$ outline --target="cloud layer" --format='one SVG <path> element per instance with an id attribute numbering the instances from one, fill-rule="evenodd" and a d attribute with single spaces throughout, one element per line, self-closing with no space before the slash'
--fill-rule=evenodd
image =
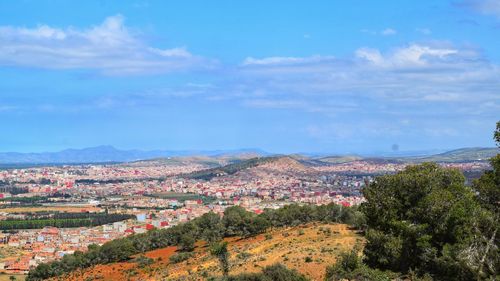
<path id="1" fill-rule="evenodd" d="M 415 135 L 432 137 L 457 136 L 457 131 L 450 129 L 455 127 L 457 122 L 480 119 L 496 119 L 500 110 L 500 67 L 489 62 L 476 50 L 454 46 L 446 43 L 428 45 L 420 44 L 410 44 L 385 52 L 371 48 L 358 48 L 350 58 L 321 57 L 251 58 L 244 60 L 240 69 L 240 77 L 231 92 L 236 93 L 234 98 L 243 100 L 244 105 L 257 108 L 268 108 L 298 110 L 315 114 L 323 114 L 326 118 L 319 124 L 313 124 L 304 131 L 314 137 L 325 139 L 339 139 L 351 138 L 361 134 L 374 137 L 405 136 Z"/>
<path id="2" fill-rule="evenodd" d="M 500 19 L 500 1 L 496 0 L 463 0 L 465 1 L 458 2 L 458 5 L 466 7 L 486 15 L 492 15 Z"/>
<path id="3" fill-rule="evenodd" d="M 31 108 L 22 103 L 0 104 L 0 113 L 19 111 L 24 107 L 24 111 L 59 112 L 70 110 L 77 113 L 95 111 L 108 112 L 135 109 L 143 114 L 157 111 L 161 117 L 166 106 L 178 101 L 189 111 L 192 102 L 215 102 L 251 112 L 295 112 L 299 121 L 305 120 L 304 116 L 314 116 L 310 122 L 304 121 L 301 128 L 292 127 L 301 133 L 320 139 L 352 139 L 361 133 L 379 138 L 394 136 L 444 137 L 461 135 L 455 123 L 473 122 L 469 126 L 477 127 L 498 117 L 500 110 L 500 66 L 491 62 L 477 49 L 445 42 L 417 42 L 386 49 L 380 49 L 367 46 L 354 49 L 351 55 L 338 57 L 333 55 L 248 57 L 235 64 L 218 65 L 213 60 L 194 55 L 182 47 L 163 49 L 153 47 L 145 42 L 138 33 L 124 26 L 124 17 L 118 15 L 106 19 L 102 24 L 85 29 L 67 28 L 62 29 L 43 25 L 33 28 L 0 26 L 0 66 L 28 67 L 63 70 L 72 69 L 88 69 L 107 75 L 131 75 L 157 73 L 186 72 L 187 76 L 151 86 L 147 77 L 137 83 L 143 86 L 134 89 L 79 96 L 78 101 L 57 97 L 42 104 L 32 102 Z M 495 3 L 486 1 L 466 1 L 478 11 L 495 11 Z M 201 77 L 192 74 L 192 70 L 213 68 Z M 397 30 L 388 28 L 375 34 L 394 35 Z M 430 29 L 417 29 L 424 34 L 431 34 Z"/>
<path id="4" fill-rule="evenodd" d="M 191 54 L 183 46 L 170 49 L 160 49 L 148 46 L 141 40 L 139 35 L 129 30 L 124 24 L 124 17 L 119 15 L 106 18 L 102 24 L 81 30 L 71 27 L 63 29 L 55 28 L 45 25 L 40 25 L 35 28 L 30 28 L 6 26 L 0 26 L 0 65 L 30 67 L 52 69 L 95 69 L 105 74 L 116 75 L 151 73 L 162 73 L 209 66 L 212 62 Z"/>

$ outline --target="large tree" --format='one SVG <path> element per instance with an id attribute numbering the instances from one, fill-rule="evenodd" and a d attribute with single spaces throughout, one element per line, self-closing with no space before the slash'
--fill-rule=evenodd
<path id="1" fill-rule="evenodd" d="M 217 243 L 211 246 L 211 254 L 217 258 L 224 276 L 228 276 L 230 267 L 229 260 L 229 253 L 227 248 L 228 244 L 227 242 L 223 241 L 224 242 Z"/>
<path id="2" fill-rule="evenodd" d="M 375 182 L 363 190 L 366 201 L 361 208 L 366 215 L 368 228 L 366 234 L 367 242 L 364 252 L 368 265 L 383 269 L 406 273 L 415 270 L 422 274 L 429 272 L 440 279 L 469 280 L 484 277 L 485 273 L 478 273 L 481 266 L 481 258 L 477 258 L 478 249 L 484 249 L 485 243 L 478 243 L 478 237 L 486 237 L 485 233 L 491 233 L 490 225 L 494 220 L 491 211 L 481 206 L 477 199 L 475 192 L 464 184 L 465 178 L 458 170 L 443 168 L 434 163 L 425 163 L 420 165 L 410 166 L 398 174 L 379 177 Z"/>
<path id="3" fill-rule="evenodd" d="M 484 276 L 500 271 L 500 260 L 499 249 L 500 241 L 498 232 L 500 221 L 500 153 L 489 160 L 493 170 L 486 171 L 479 179 L 473 182 L 473 187 L 477 195 L 477 200 L 482 207 L 493 215 L 485 217 L 486 222 L 480 225 L 476 224 L 474 226 L 481 235 L 478 235 L 474 243 L 470 245 L 467 257 L 470 260 L 474 261 L 479 275 Z M 498 147 L 500 147 L 500 122 L 499 120 L 494 133 L 494 138 Z"/>
<path id="4" fill-rule="evenodd" d="M 496 125 L 496 129 L 494 133 L 494 139 L 498 147 L 500 147 L 500 121 L 498 121 Z"/>

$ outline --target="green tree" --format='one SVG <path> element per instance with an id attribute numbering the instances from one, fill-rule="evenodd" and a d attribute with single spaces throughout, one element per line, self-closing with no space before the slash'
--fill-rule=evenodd
<path id="1" fill-rule="evenodd" d="M 359 281 L 387 281 L 397 279 L 398 274 L 388 271 L 384 272 L 379 270 L 370 268 L 363 263 L 359 254 L 359 249 L 355 247 L 353 250 L 341 253 L 339 256 L 335 265 L 328 267 L 327 266 L 325 280 L 328 281 L 346 280 Z"/>
<path id="2" fill-rule="evenodd" d="M 308 279 L 304 276 L 298 273 L 297 271 L 289 269 L 281 264 L 273 264 L 275 265 L 268 266 L 263 269 L 261 273 L 245 273 L 237 275 L 227 277 L 223 278 L 229 281 L 307 281 Z"/>
<path id="3" fill-rule="evenodd" d="M 196 224 L 200 230 L 200 235 L 203 240 L 210 244 L 220 241 L 223 238 L 225 229 L 224 230 L 224 225 L 219 215 L 212 212 L 210 212 L 203 215 L 196 220 Z"/>
<path id="4" fill-rule="evenodd" d="M 186 233 L 181 236 L 179 244 L 179 248 L 183 251 L 190 251 L 194 250 L 194 246 L 196 241 L 194 237 L 188 233 Z"/>
<path id="5" fill-rule="evenodd" d="M 477 260 L 471 257 L 468 253 L 487 222 L 491 220 L 491 213 L 481 207 L 477 202 L 475 193 L 470 188 L 465 186 L 465 178 L 458 170 L 443 168 L 433 163 L 425 163 L 420 165 L 410 166 L 403 171 L 393 175 L 388 175 L 380 177 L 363 191 L 366 201 L 362 206 L 362 210 L 366 216 L 368 229 L 366 233 L 367 243 L 364 250 L 367 264 L 377 268 L 407 273 L 413 268 L 420 274 L 429 272 L 441 279 L 446 279 L 453 276 L 454 280 L 469 280 L 478 278 L 477 273 Z"/>
<path id="6" fill-rule="evenodd" d="M 473 187 L 477 194 L 477 200 L 486 211 L 478 215 L 478 220 L 481 219 L 483 223 L 477 223 L 473 224 L 476 235 L 476 239 L 470 245 L 465 253 L 469 263 L 475 265 L 478 275 L 483 277 L 498 273 L 500 270 L 500 258 L 499 249 L 500 241 L 498 231 L 500 223 L 500 153 L 489 160 L 493 170 L 487 171 L 478 179 L 473 182 Z M 496 143 L 500 148 L 500 121 L 498 121 L 494 137 Z"/>
<path id="7" fill-rule="evenodd" d="M 496 130 L 494 132 L 494 136 L 493 136 L 497 146 L 500 147 L 500 122 L 499 120 L 496 124 Z"/>
<path id="8" fill-rule="evenodd" d="M 228 243 L 226 242 L 222 242 L 212 245 L 210 252 L 214 256 L 218 259 L 220 266 L 224 276 L 228 276 L 230 267 L 229 260 L 229 253 L 227 247 Z"/>

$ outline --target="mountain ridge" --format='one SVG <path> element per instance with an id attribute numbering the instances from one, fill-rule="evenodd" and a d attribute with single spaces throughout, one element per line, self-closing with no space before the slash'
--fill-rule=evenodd
<path id="1" fill-rule="evenodd" d="M 250 148 L 229 150 L 140 150 L 136 149 L 126 150 L 121 150 L 109 145 L 100 146 L 77 149 L 71 148 L 56 152 L 25 153 L 15 152 L 0 152 L 0 165 L 54 164 L 113 163 L 141 161 L 174 157 L 211 157 L 231 159 L 246 159 L 254 157 L 276 156 L 281 154 L 273 154 L 260 149 L 254 149 Z M 302 154 L 290 154 L 288 156 L 301 162 L 320 165 L 330 165 L 365 160 L 371 161 L 375 160 L 418 163 L 419 162 L 449 162 L 472 161 L 484 161 L 499 153 L 500 149 L 496 148 L 478 147 L 471 147 L 469 148 L 461 148 L 435 154 L 408 156 L 364 156 L 353 154 L 341 155 L 343 154 L 331 155 L 327 154 L 313 157 Z"/>
<path id="2" fill-rule="evenodd" d="M 136 149 L 126 150 L 121 150 L 109 145 L 98 146 L 79 149 L 72 148 L 54 152 L 23 153 L 17 152 L 0 152 L 0 164 L 68 164 L 91 163 L 128 162 L 158 158 L 172 157 L 191 156 L 195 155 L 200 156 L 208 156 L 212 157 L 219 156 L 231 156 L 243 154 L 253 154 L 262 156 L 270 154 L 262 150 L 249 148 L 230 150 L 140 150 Z"/>

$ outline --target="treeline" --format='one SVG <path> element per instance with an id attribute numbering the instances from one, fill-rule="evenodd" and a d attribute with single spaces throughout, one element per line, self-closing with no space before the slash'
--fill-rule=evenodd
<path id="1" fill-rule="evenodd" d="M 50 202 L 48 197 L 42 196 L 34 196 L 30 197 L 12 197 L 4 198 L 0 199 L 0 202 L 9 202 L 22 204 L 26 204 L 28 205 L 38 203 L 38 204 L 42 203 L 46 203 Z"/>
<path id="2" fill-rule="evenodd" d="M 104 185 L 105 184 L 117 184 L 131 182 L 156 181 L 154 180 L 163 181 L 164 181 L 166 177 L 147 177 L 145 178 L 126 178 L 106 179 L 79 179 L 75 180 L 76 185 L 77 184 L 85 184 L 89 185 L 96 184 Z"/>
<path id="3" fill-rule="evenodd" d="M 29 272 L 27 280 L 41 280 L 52 277 L 62 275 L 76 269 L 89 267 L 98 264 L 117 262 L 127 260 L 133 255 L 160 248 L 171 246 L 178 246 L 181 251 L 193 251 L 196 240 L 202 240 L 212 243 L 219 241 L 225 237 L 236 236 L 248 237 L 262 233 L 271 227 L 293 226 L 314 221 L 347 223 L 355 225 L 361 225 L 365 222 L 357 208 L 342 207 L 334 204 L 319 206 L 301 206 L 293 204 L 277 210 L 266 210 L 262 215 L 257 215 L 238 206 L 229 207 L 225 211 L 223 217 L 211 212 L 185 223 L 166 229 L 155 229 L 142 234 L 137 234 L 108 242 L 101 246 L 94 245 L 90 246 L 87 252 L 76 252 L 71 255 L 66 255 L 59 261 L 41 264 Z"/>
<path id="4" fill-rule="evenodd" d="M 8 185 L 5 183 L 0 183 L 0 193 L 9 193 L 13 195 L 28 193 L 29 193 L 29 189 L 26 187 L 19 187 Z"/>
<path id="5" fill-rule="evenodd" d="M 32 229 L 38 229 L 50 226 L 61 228 L 84 227 L 89 227 L 102 225 L 115 222 L 133 218 L 135 216 L 124 214 L 107 214 L 85 213 L 59 213 L 61 214 L 56 214 L 51 218 L 46 217 L 20 220 L 11 219 L 0 221 L 0 230 Z"/>
<path id="6" fill-rule="evenodd" d="M 50 199 L 53 198 L 62 198 L 66 199 L 71 197 L 71 195 L 66 193 L 59 192 L 55 192 L 50 195 L 50 197 L 46 196 L 42 196 L 20 197 L 12 197 L 2 198 L 1 197 L 0 202 L 8 202 L 12 204 L 13 205 L 17 205 L 30 206 L 34 206 L 39 205 L 43 203 L 49 203 L 54 202 Z"/>

